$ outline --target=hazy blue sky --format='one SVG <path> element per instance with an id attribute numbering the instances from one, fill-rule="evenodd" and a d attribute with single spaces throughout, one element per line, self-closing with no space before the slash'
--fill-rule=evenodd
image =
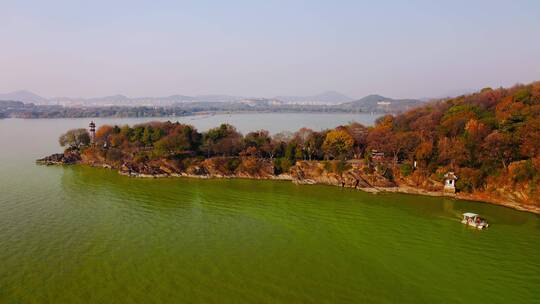
<path id="1" fill-rule="evenodd" d="M 72 1 L 22 1 L 0 0 L 0 92 L 27 89 L 45 96 L 100 96 L 120 93 L 130 96 L 185 94 L 189 95 L 214 93 L 257 96 L 292 95 L 311 95 L 327 90 L 336 90 L 354 97 L 377 93 L 393 97 L 419 97 L 444 95 L 459 90 L 489 86 L 503 86 L 540 80 L 540 1 L 394 1 L 286 1 Z"/>

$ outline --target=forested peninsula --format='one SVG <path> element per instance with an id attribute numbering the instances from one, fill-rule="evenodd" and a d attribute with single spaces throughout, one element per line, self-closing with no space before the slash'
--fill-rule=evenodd
<path id="1" fill-rule="evenodd" d="M 493 203 L 540 214 L 540 81 L 531 84 L 497 89 L 486 88 L 477 93 L 427 104 L 398 115 L 387 115 L 378 119 L 374 126 L 367 127 L 355 122 L 332 129 L 319 131 L 303 128 L 294 133 L 284 132 L 272 135 L 263 130 L 242 134 L 231 125 L 225 124 L 204 132 L 197 131 L 193 126 L 171 122 L 154 122 L 131 126 L 100 126 L 95 132 L 84 129 L 70 130 L 60 137 L 60 145 L 66 148 L 63 154 L 55 154 L 37 161 L 41 164 L 80 164 L 117 169 L 123 175 L 143 177 L 166 177 L 173 176 L 272 179 L 282 179 L 301 184 L 326 184 L 359 189 L 372 192 L 387 191 L 450 196 Z M 444 192 L 447 176 L 455 176 L 455 188 Z"/>

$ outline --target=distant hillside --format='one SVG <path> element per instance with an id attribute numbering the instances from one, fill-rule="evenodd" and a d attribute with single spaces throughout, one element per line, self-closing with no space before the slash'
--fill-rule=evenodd
<path id="1" fill-rule="evenodd" d="M 10 100 L 19 101 L 27 103 L 32 103 L 43 104 L 48 102 L 49 101 L 45 98 L 26 90 L 18 90 L 20 91 L 16 91 L 4 94 L 0 94 L 0 100 Z"/>
<path id="2" fill-rule="evenodd" d="M 354 99 L 335 91 L 328 91 L 317 95 L 309 96 L 278 96 L 273 98 L 279 100 L 287 103 L 312 104 L 338 104 L 352 101 Z"/>
<path id="3" fill-rule="evenodd" d="M 369 95 L 367 96 L 355 101 L 344 103 L 338 105 L 340 108 L 347 109 L 354 111 L 369 112 L 402 112 L 418 106 L 424 104 L 424 102 L 420 100 L 416 99 L 394 99 L 378 95 Z"/>

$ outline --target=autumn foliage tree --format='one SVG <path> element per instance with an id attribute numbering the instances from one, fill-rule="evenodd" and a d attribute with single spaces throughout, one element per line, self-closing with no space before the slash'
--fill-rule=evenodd
<path id="1" fill-rule="evenodd" d="M 234 126 L 227 124 L 222 124 L 220 127 L 211 129 L 204 134 L 203 141 L 203 148 L 206 152 L 207 156 L 214 155 L 228 156 L 235 155 L 241 151 L 243 147 L 242 135 L 238 132 Z"/>
<path id="2" fill-rule="evenodd" d="M 327 133 L 326 137 L 323 144 L 323 149 L 328 157 L 336 159 L 346 159 L 351 154 L 354 143 L 354 139 L 344 130 L 334 130 Z"/>
<path id="3" fill-rule="evenodd" d="M 80 129 L 74 129 L 70 130 L 63 134 L 59 138 L 59 142 L 60 146 L 64 147 L 68 147 L 72 149 L 79 149 L 89 145 L 91 140 L 90 136 L 87 130 L 82 128 Z"/>

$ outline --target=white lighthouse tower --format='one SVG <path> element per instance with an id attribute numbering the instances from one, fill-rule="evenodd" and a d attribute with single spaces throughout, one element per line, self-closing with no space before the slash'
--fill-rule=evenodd
<path id="1" fill-rule="evenodd" d="M 94 122 L 92 120 L 89 125 L 89 129 L 91 140 L 91 141 L 92 146 L 95 142 L 95 138 L 96 126 Z"/>

